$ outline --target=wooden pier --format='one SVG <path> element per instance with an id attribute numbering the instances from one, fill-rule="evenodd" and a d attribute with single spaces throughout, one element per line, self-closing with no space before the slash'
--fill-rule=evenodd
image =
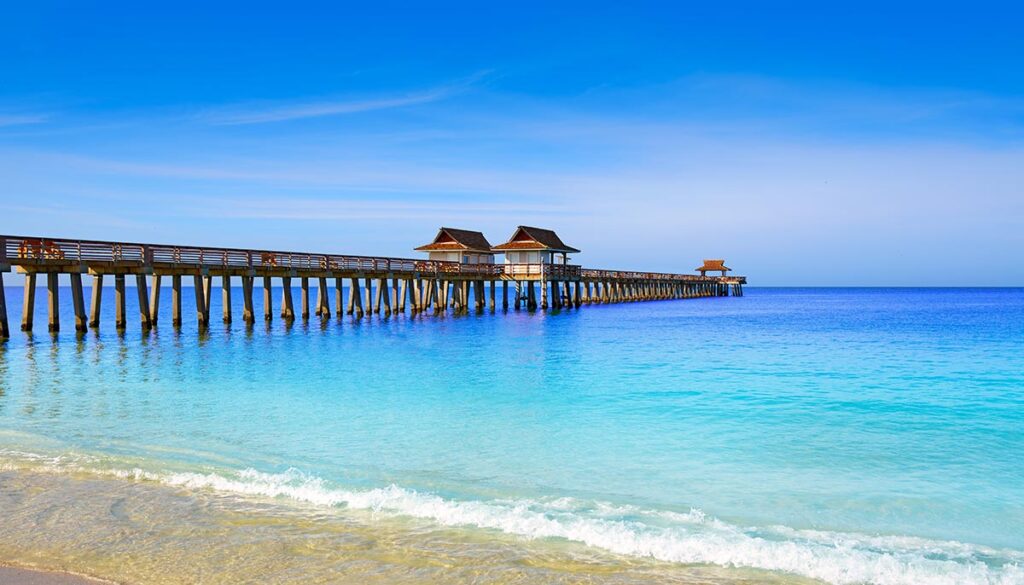
<path id="1" fill-rule="evenodd" d="M 11 337 L 3 285 L 3 274 L 14 268 L 25 275 L 21 330 L 32 331 L 38 274 L 47 274 L 48 330 L 54 332 L 60 329 L 58 275 L 69 275 L 76 331 L 100 327 L 104 285 L 108 277 L 114 281 L 114 322 L 119 331 L 128 326 L 125 278 L 135 278 L 139 324 L 146 331 L 159 323 L 163 278 L 171 279 L 171 325 L 182 326 L 182 279 L 191 279 L 199 329 L 211 325 L 210 304 L 215 278 L 221 286 L 223 323 L 232 323 L 231 282 L 237 277 L 242 287 L 241 319 L 251 326 L 257 318 L 254 302 L 255 288 L 262 283 L 264 320 L 271 321 L 277 315 L 286 320 L 351 316 L 358 319 L 373 315 L 465 313 L 472 311 L 497 310 L 499 288 L 501 310 L 578 309 L 583 305 L 721 296 L 741 296 L 746 277 L 696 275 L 590 269 L 570 264 L 530 263 L 476 264 L 448 261 L 134 243 L 0 235 L 0 340 Z M 274 311 L 273 284 L 276 278 L 281 287 L 280 312 Z M 87 314 L 83 275 L 91 277 L 91 296 Z M 317 279 L 317 295 L 310 310 L 309 280 Z M 293 286 L 299 280 L 299 310 L 294 303 Z"/>

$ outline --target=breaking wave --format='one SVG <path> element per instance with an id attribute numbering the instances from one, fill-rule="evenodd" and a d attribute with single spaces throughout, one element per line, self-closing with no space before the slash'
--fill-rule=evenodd
<path id="1" fill-rule="evenodd" d="M 620 554 L 688 564 L 710 564 L 728 567 L 761 569 L 795 574 L 837 584 L 918 585 L 1007 585 L 1024 584 L 1024 553 L 951 541 L 796 529 L 781 526 L 743 527 L 724 522 L 695 509 L 684 514 L 566 498 L 535 500 L 455 500 L 396 486 L 363 490 L 347 490 L 292 468 L 283 473 L 266 473 L 251 469 L 235 472 L 156 472 L 139 469 L 106 469 L 55 459 L 42 467 L 57 471 L 85 471 L 191 489 L 207 489 L 235 494 L 287 499 L 323 507 L 342 507 L 426 519 L 445 526 L 491 529 L 530 539 L 562 538 Z"/>

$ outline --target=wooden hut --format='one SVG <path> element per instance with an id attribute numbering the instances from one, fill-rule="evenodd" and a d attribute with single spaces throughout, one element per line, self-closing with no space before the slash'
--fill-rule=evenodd
<path id="1" fill-rule="evenodd" d="M 415 248 L 416 251 L 427 252 L 430 260 L 456 262 L 467 264 L 493 264 L 496 253 L 482 232 L 445 227 L 441 227 L 433 241 L 425 245 Z"/>
<path id="2" fill-rule="evenodd" d="M 569 263 L 569 254 L 581 251 L 564 243 L 554 231 L 546 229 L 519 225 L 506 243 L 496 246 L 492 250 L 505 253 L 505 264 L 559 264 L 564 265 Z"/>
<path id="3" fill-rule="evenodd" d="M 716 272 L 720 271 L 722 276 L 726 276 L 726 272 L 731 271 L 731 268 L 726 267 L 724 263 L 724 259 L 704 259 L 702 266 L 695 269 L 696 271 L 700 272 L 701 276 L 706 276 L 706 272 Z"/>

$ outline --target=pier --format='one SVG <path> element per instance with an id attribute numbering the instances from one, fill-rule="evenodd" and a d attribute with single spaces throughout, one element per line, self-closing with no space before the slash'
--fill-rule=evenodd
<path id="1" fill-rule="evenodd" d="M 11 336 L 3 284 L 4 274 L 14 269 L 25 275 L 21 330 L 33 331 L 38 274 L 47 275 L 48 331 L 60 330 L 58 275 L 69 276 L 76 332 L 100 327 L 104 283 L 114 281 L 114 327 L 123 331 L 128 325 L 126 279 L 135 278 L 139 325 L 147 331 L 162 321 L 161 308 L 164 279 L 170 279 L 170 323 L 179 328 L 187 318 L 182 313 L 183 278 L 191 281 L 196 309 L 195 319 L 200 329 L 211 325 L 210 302 L 216 280 L 222 292 L 222 322 L 230 324 L 235 316 L 230 292 L 235 278 L 242 287 L 241 318 L 247 325 L 261 319 L 363 318 L 373 315 L 466 313 L 502 310 L 546 310 L 579 309 L 585 305 L 742 295 L 746 277 L 729 276 L 722 260 L 707 261 L 697 275 L 594 269 L 568 263 L 570 248 L 550 239 L 554 232 L 520 226 L 508 243 L 478 251 L 475 262 L 434 258 L 439 254 L 458 254 L 465 259 L 464 248 L 480 244 L 459 242 L 461 236 L 480 233 L 442 228 L 429 251 L 431 258 L 417 259 L 154 244 L 0 235 L 0 340 Z M 262 316 L 257 315 L 254 299 L 257 287 L 262 288 Z M 279 311 L 275 311 L 273 289 L 275 278 L 281 287 Z M 315 279 L 318 285 L 315 301 L 311 304 L 309 281 Z M 92 278 L 87 306 L 83 276 Z M 506 253 L 505 263 L 494 263 L 493 254 Z M 721 276 L 708 276 L 707 271 L 721 271 Z M 552 261 L 561 253 L 561 263 Z M 295 303 L 296 284 L 299 303 Z"/>

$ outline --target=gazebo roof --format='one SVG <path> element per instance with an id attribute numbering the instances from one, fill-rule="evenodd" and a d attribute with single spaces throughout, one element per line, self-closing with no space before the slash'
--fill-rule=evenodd
<path id="1" fill-rule="evenodd" d="M 470 251 L 486 253 L 492 253 L 492 247 L 485 237 L 482 232 L 446 227 L 441 227 L 431 243 L 415 248 L 416 251 Z"/>
<path id="2" fill-rule="evenodd" d="M 710 271 L 731 271 L 732 269 L 725 266 L 724 263 L 724 259 L 703 259 L 703 266 L 694 269 L 701 272 Z"/>
<path id="3" fill-rule="evenodd" d="M 554 231 L 546 229 L 526 226 L 518 226 L 509 241 L 494 247 L 494 251 L 517 250 L 539 250 L 572 253 L 579 253 L 579 250 L 565 244 Z"/>

